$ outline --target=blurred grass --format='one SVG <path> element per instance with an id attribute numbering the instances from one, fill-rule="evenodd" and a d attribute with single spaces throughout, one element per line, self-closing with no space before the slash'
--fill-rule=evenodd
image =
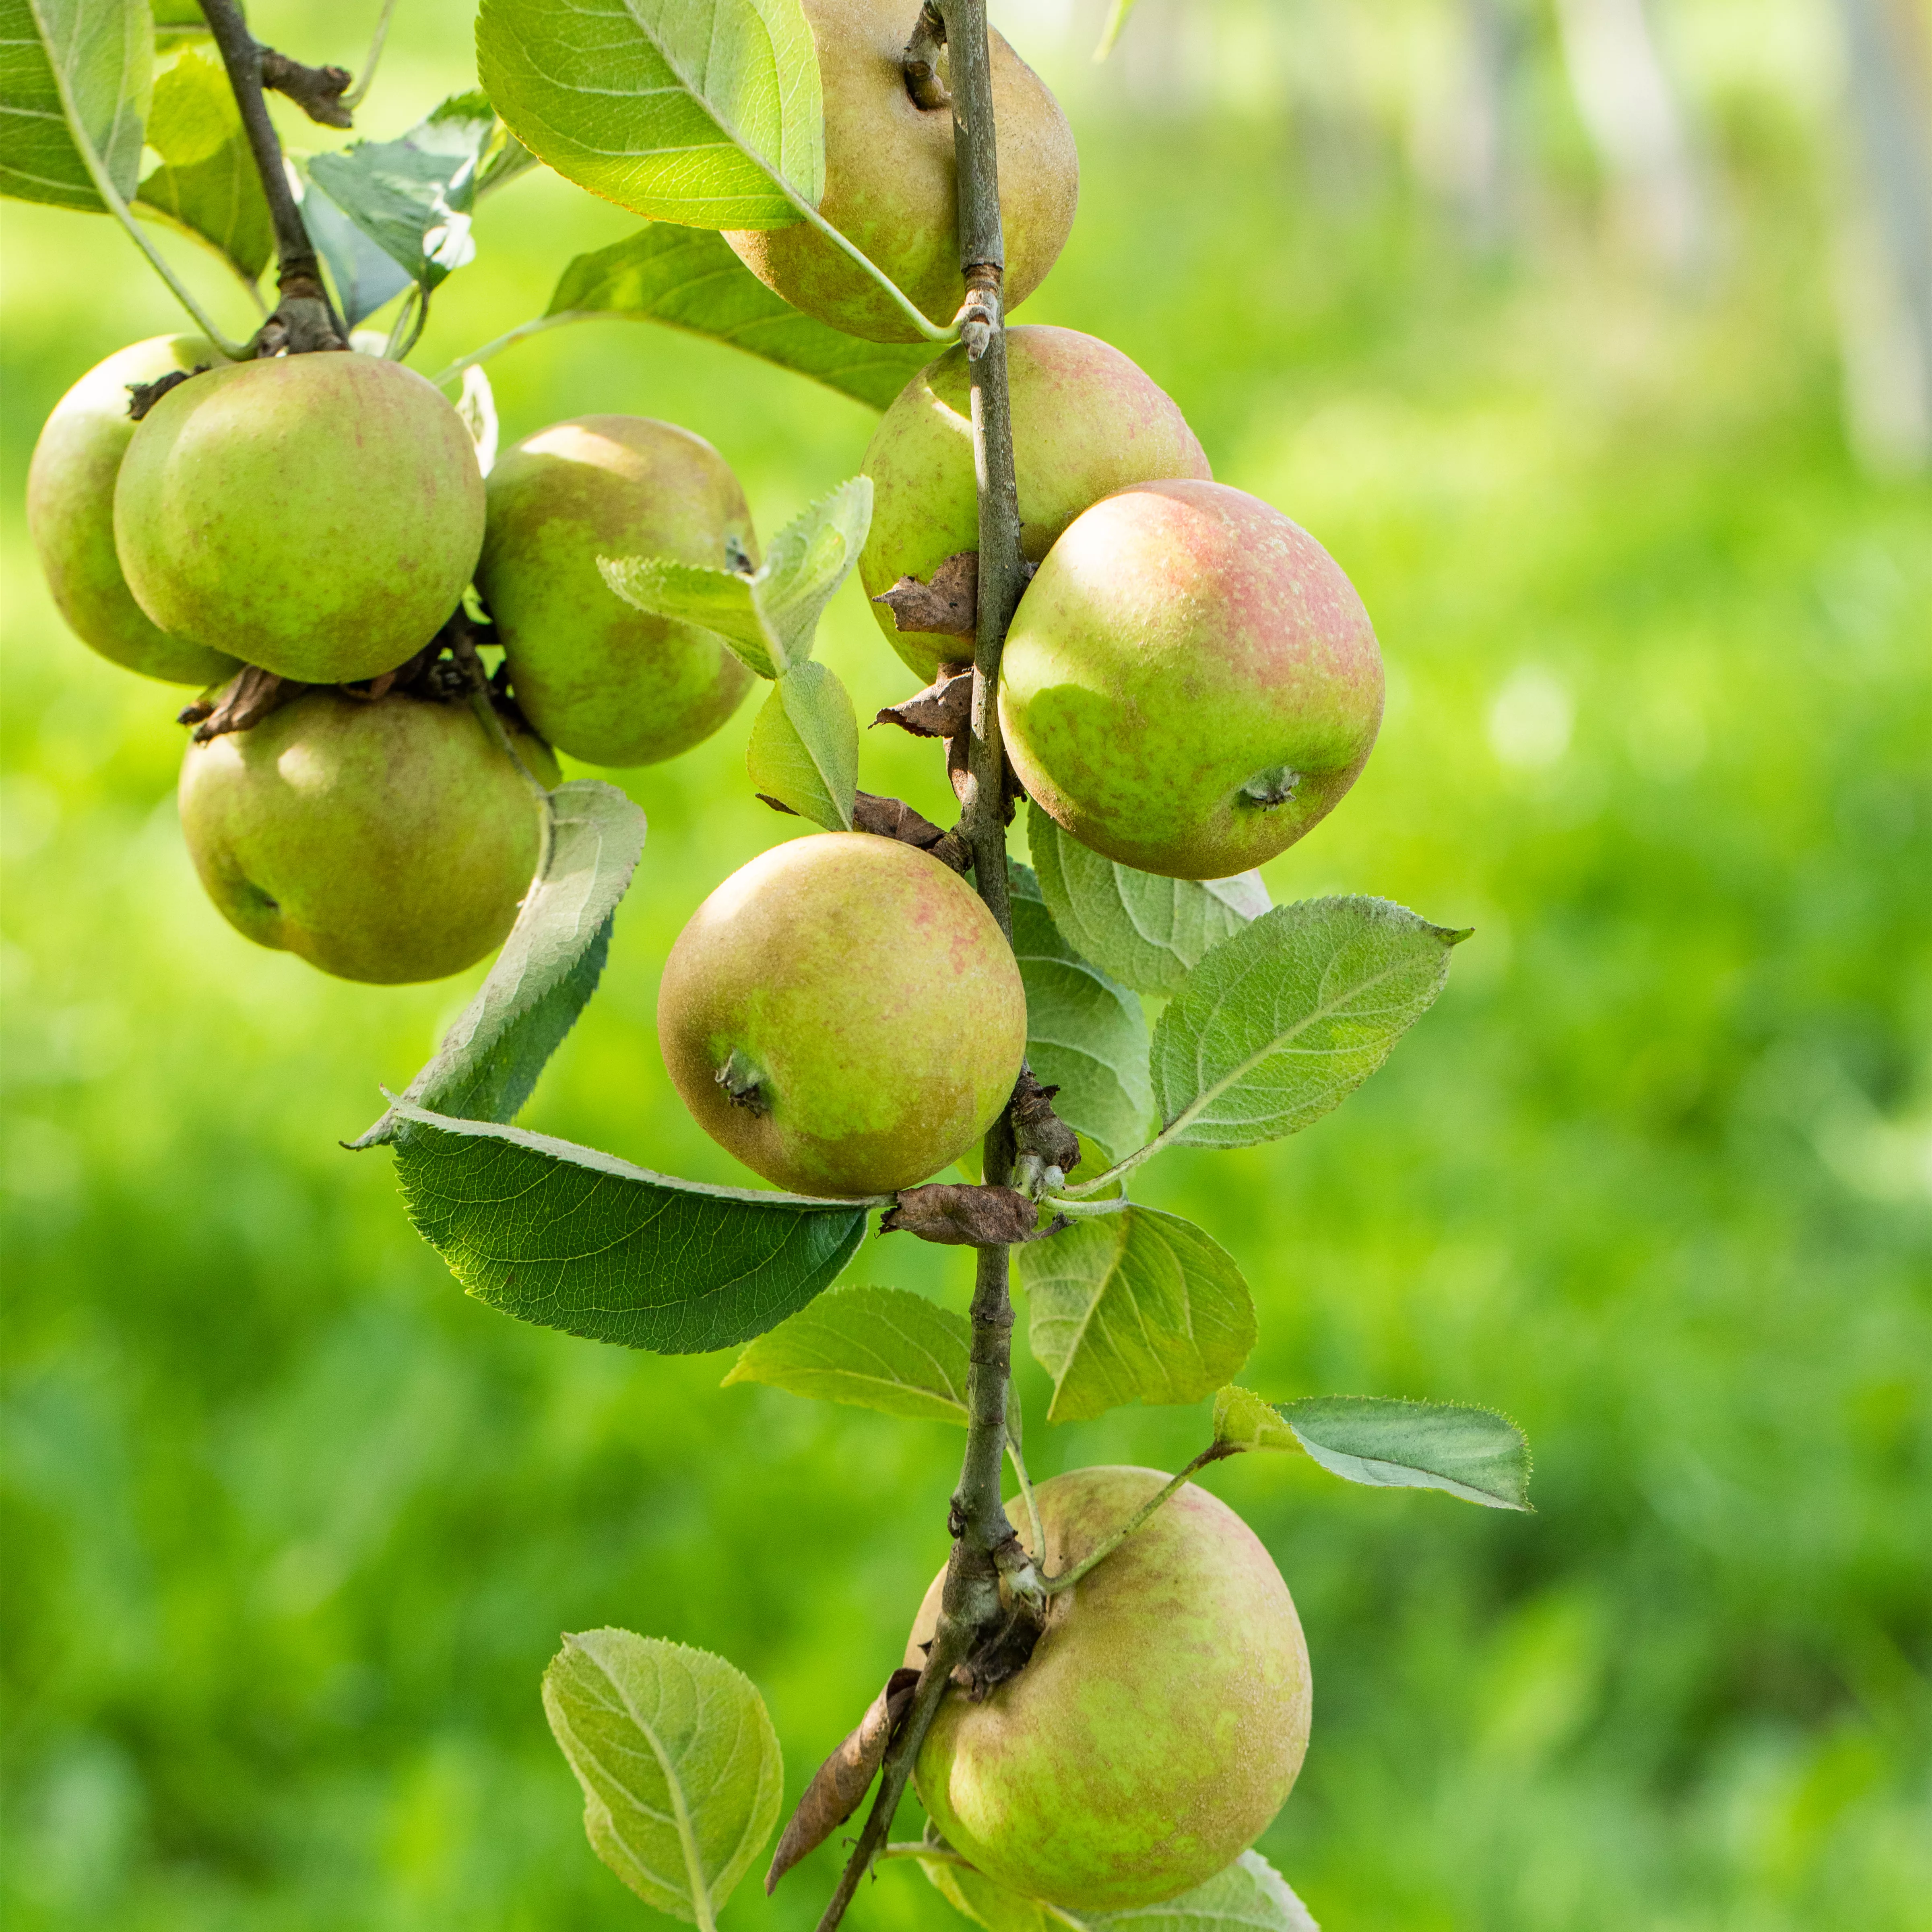
<path id="1" fill-rule="evenodd" d="M 1486 1402 L 1529 1430 L 1540 1514 L 1344 1489 L 1298 1467 L 1232 1464 L 1210 1478 L 1265 1538 L 1296 1592 L 1318 1680 L 1316 1743 L 1294 1798 L 1264 1843 L 1332 1932 L 1904 1932 L 1932 1925 L 1932 496 L 1863 480 L 1838 429 L 1838 372 L 1821 267 L 1829 134 L 1754 9 L 1696 9 L 1726 214 L 1724 258 L 1701 291 L 1672 295 L 1636 269 L 1596 218 L 1558 82 L 1534 68 L 1526 110 L 1544 160 L 1514 250 L 1479 257 L 1371 122 L 1342 132 L 1251 94 L 1154 112 L 1130 64 L 1094 74 L 1085 11 L 1036 49 L 1081 136 L 1084 206 L 1074 242 L 1028 317 L 1106 334 L 1188 410 L 1223 479 L 1256 489 L 1313 528 L 1375 613 L 1391 670 L 1388 721 L 1346 807 L 1270 872 L 1278 898 L 1336 890 L 1386 893 L 1476 934 L 1446 996 L 1388 1069 L 1340 1113 L 1299 1140 L 1238 1155 L 1170 1156 L 1147 1192 L 1196 1216 L 1240 1261 L 1263 1312 L 1246 1378 L 1278 1396 L 1370 1390 Z M 122 341 L 177 326 L 165 295 L 106 224 L 7 205 L 4 989 L 7 1274 L 8 1922 L 26 1928 L 545 1928 L 637 1923 L 643 1912 L 581 1840 L 574 1786 L 548 1742 L 536 1682 L 560 1631 L 606 1622 L 716 1649 L 751 1673 L 770 1701 L 787 1750 L 788 1793 L 868 1696 L 943 1549 L 958 1440 L 936 1426 L 716 1389 L 723 1359 L 658 1360 L 524 1329 L 466 1300 L 402 1219 L 382 1156 L 335 1147 L 406 1078 L 467 992 L 374 991 L 248 948 L 202 900 L 180 850 L 171 695 L 96 661 L 47 606 L 18 514 L 39 420 L 67 383 Z M 728 870 L 782 834 L 742 778 L 748 712 L 676 764 L 628 776 L 651 817 L 604 988 L 527 1118 L 548 1130 L 704 1179 L 734 1177 L 682 1114 L 650 1026 L 656 973 L 671 937 Z M 494 366 L 506 436 L 587 410 L 658 414 L 710 436 L 739 470 L 766 532 L 856 466 L 869 430 L 857 406 L 710 346 L 621 324 L 556 332 Z M 537 178 L 494 203 L 476 264 L 440 296 L 419 367 L 537 312 L 568 254 L 630 224 Z M 466 78 L 467 18 L 453 3 L 406 7 L 365 120 L 377 134 Z M 1029 1446 L 1042 1473 L 1086 1460 L 1174 1465 L 1203 1417 L 1130 1411 Z M 825 652 L 862 710 L 904 694 L 855 589 L 841 594 Z M 868 1242 L 852 1273 L 964 1302 L 966 1270 L 937 1250 Z M 355 63 L 348 10 L 262 2 L 259 29 L 310 57 Z M 865 782 L 938 813 L 946 796 L 929 748 L 866 740 Z M 832 1873 L 822 1852 L 769 1905 L 748 1886 L 727 1922 L 808 1926 Z M 857 1908 L 862 1925 L 952 1922 L 916 1876 L 889 1871 Z"/>

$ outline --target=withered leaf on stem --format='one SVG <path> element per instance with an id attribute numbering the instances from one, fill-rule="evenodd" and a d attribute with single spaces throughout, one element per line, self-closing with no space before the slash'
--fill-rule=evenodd
<path id="1" fill-rule="evenodd" d="M 1028 1242 L 1056 1233 L 1069 1223 L 1060 1216 L 1045 1228 L 1036 1227 L 1038 1211 L 1034 1203 L 1015 1189 L 939 1182 L 902 1191 L 880 1220 L 880 1232 L 909 1232 L 922 1239 L 939 1244 L 989 1246 Z"/>
<path id="2" fill-rule="evenodd" d="M 911 1702 L 920 1672 L 903 1666 L 895 1670 L 858 1725 L 824 1762 L 812 1779 L 783 1832 L 765 1878 L 768 1896 L 788 1870 L 825 1841 L 855 1810 L 866 1792 Z"/>
<path id="3" fill-rule="evenodd" d="M 936 682 L 900 704 L 881 710 L 875 716 L 874 724 L 890 722 L 919 737 L 952 739 L 964 734 L 970 725 L 973 682 L 970 668 L 958 669 L 942 666 Z"/>
<path id="4" fill-rule="evenodd" d="M 195 724 L 192 742 L 203 744 L 220 736 L 249 729 L 310 687 L 254 666 L 246 666 L 212 700 L 198 700 L 178 714 L 177 722 Z"/>
<path id="5" fill-rule="evenodd" d="M 964 873 L 970 866 L 970 854 L 956 832 L 939 827 L 898 799 L 860 791 L 854 795 L 854 824 L 856 830 L 891 838 L 928 852 L 956 871 Z"/>
<path id="6" fill-rule="evenodd" d="M 897 630 L 902 633 L 922 633 L 971 638 L 976 626 L 978 556 L 974 550 L 954 554 L 938 566 L 927 583 L 904 574 L 889 590 L 873 599 L 891 610 Z"/>
<path id="7" fill-rule="evenodd" d="M 1046 1166 L 1058 1167 L 1064 1173 L 1070 1172 L 1079 1163 L 1080 1151 L 1078 1133 L 1058 1118 L 1050 1102 L 1060 1088 L 1042 1085 L 1029 1068 L 1023 1068 L 1010 1103 L 1010 1114 L 1018 1151 L 1036 1154 Z"/>

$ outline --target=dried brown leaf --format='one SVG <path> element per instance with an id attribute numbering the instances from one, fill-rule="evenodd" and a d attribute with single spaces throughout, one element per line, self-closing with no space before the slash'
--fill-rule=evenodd
<path id="1" fill-rule="evenodd" d="M 880 710 L 874 724 L 890 722 L 919 737 L 952 739 L 962 736 L 970 726 L 973 682 L 971 670 L 942 667 L 936 682 L 900 704 Z"/>
<path id="2" fill-rule="evenodd" d="M 892 838 L 928 852 L 956 871 L 964 873 L 970 866 L 970 853 L 956 832 L 939 827 L 898 799 L 860 791 L 854 795 L 854 824 L 856 830 Z"/>
<path id="3" fill-rule="evenodd" d="M 197 700 L 178 714 L 178 722 L 195 724 L 192 742 L 202 744 L 224 734 L 248 730 L 310 687 L 252 665 L 244 667 L 212 700 Z"/>
<path id="4" fill-rule="evenodd" d="M 825 1841 L 856 1809 L 879 1769 L 890 1744 L 910 1706 L 920 1672 L 904 1666 L 895 1670 L 862 1720 L 814 1774 L 783 1832 L 766 1876 L 765 1889 L 769 1895 L 787 1870 Z"/>
<path id="5" fill-rule="evenodd" d="M 1080 1151 L 1078 1133 L 1058 1118 L 1050 1102 L 1060 1088 L 1041 1085 L 1028 1067 L 1023 1068 L 1009 1106 L 1018 1151 L 1036 1154 L 1046 1166 L 1069 1172 L 1079 1163 Z"/>
<path id="6" fill-rule="evenodd" d="M 1034 1202 L 1017 1190 L 1002 1186 L 938 1183 L 902 1191 L 880 1220 L 880 1232 L 908 1232 L 926 1240 L 945 1244 L 994 1246 L 1028 1242 L 1055 1233 L 1068 1223 L 1060 1216 L 1046 1228 L 1036 1228 L 1038 1211 Z"/>
<path id="7" fill-rule="evenodd" d="M 902 576 L 891 588 L 874 599 L 891 610 L 897 630 L 902 633 L 920 633 L 971 638 L 976 626 L 977 554 L 969 550 L 953 555 L 940 564 L 926 583 L 910 575 Z"/>

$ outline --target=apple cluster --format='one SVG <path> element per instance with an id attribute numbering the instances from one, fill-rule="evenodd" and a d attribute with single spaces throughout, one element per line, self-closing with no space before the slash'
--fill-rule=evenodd
<path id="1" fill-rule="evenodd" d="M 716 732 L 740 706 L 754 674 L 719 634 L 638 608 L 606 580 L 610 560 L 653 559 L 750 578 L 760 551 L 742 488 L 716 450 L 675 424 L 614 414 L 554 424 L 510 447 L 485 474 L 464 421 L 438 388 L 397 362 L 350 350 L 230 362 L 199 338 L 160 338 L 126 348 L 82 378 L 49 418 L 29 472 L 29 524 L 57 605 L 82 640 L 130 671 L 213 691 L 265 680 L 273 700 L 195 736 L 179 783 L 185 839 L 210 898 L 240 933 L 348 979 L 383 984 L 433 980 L 467 968 L 503 941 L 542 862 L 558 752 L 598 767 L 630 768 L 674 758 Z M 1180 880 L 1226 879 L 1279 855 L 1331 811 L 1364 767 L 1382 718 L 1382 666 L 1362 602 L 1318 542 L 1268 503 L 1221 482 L 1175 403 L 1115 347 L 1069 328 L 1016 326 L 1003 332 L 1026 584 L 1003 645 L 996 712 L 1016 784 L 1077 842 L 1120 866 Z M 1168 1900 L 1228 1866 L 1275 1815 L 1298 1772 L 1309 1732 L 1309 1663 L 1292 1601 L 1267 1552 L 1225 1507 L 1191 1487 L 1052 1604 L 1026 1667 L 984 1700 L 947 1700 L 917 1755 L 917 1790 L 946 1843 L 987 1876 L 1066 1912 L 1112 1912 Z M 1010 1107 L 1028 1051 L 1027 997 L 1012 947 L 972 884 L 926 849 L 866 832 L 826 831 L 780 844 L 724 880 L 682 931 L 664 968 L 657 1017 L 665 1065 L 699 1125 L 766 1180 L 813 1197 L 888 1197 L 940 1173 Z M 906 0 L 807 0 L 826 104 L 824 215 L 936 324 L 952 320 L 961 290 L 952 116 L 914 97 L 905 63 Z M 980 545 L 973 372 L 963 344 L 937 356 L 885 410 L 863 460 L 874 508 L 858 571 L 886 643 L 934 693 L 968 667 L 964 630 L 901 628 L 917 589 L 962 572 Z M 1044 280 L 1071 230 L 1078 182 L 1072 137 L 1052 95 L 996 34 L 990 36 L 1009 308 Z M 726 236 L 745 266 L 796 308 L 847 334 L 882 342 L 920 339 L 880 281 L 808 223 Z M 1041 1486 L 1034 1558 L 1048 1573 L 1076 1568 L 1164 1483 L 1148 1471 L 1100 1468 Z M 916 1668 L 939 1615 L 935 1582 L 906 1653 Z M 487 680 L 472 646 L 482 637 L 503 654 Z"/>

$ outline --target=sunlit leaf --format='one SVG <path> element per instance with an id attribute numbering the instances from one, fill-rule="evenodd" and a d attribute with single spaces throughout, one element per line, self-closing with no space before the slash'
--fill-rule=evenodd
<path id="1" fill-rule="evenodd" d="M 539 1074 L 594 992 L 604 962 L 615 909 L 628 886 L 644 846 L 646 826 L 642 809 L 614 787 L 597 781 L 572 781 L 549 794 L 550 829 L 544 865 L 482 988 L 404 1094 L 400 1106 L 465 1119 L 504 1122 L 512 1120 L 528 1099 Z M 359 1148 L 393 1139 L 400 1115 L 394 1107 L 354 1144 Z"/>
<path id="2" fill-rule="evenodd" d="M 934 352 L 932 344 L 882 344 L 864 341 L 805 315 L 764 286 L 717 234 L 670 224 L 653 224 L 607 248 L 576 258 L 563 271 L 546 313 L 549 318 L 606 316 L 658 322 L 713 339 L 808 376 L 878 410 L 886 407 Z"/>
<path id="3" fill-rule="evenodd" d="M 1434 926 L 1403 908 L 1379 898 L 1325 898 L 1274 908 L 1214 947 L 1191 972 L 1154 1029 L 1150 1064 L 1164 1144 L 1236 1148 L 1295 1132 L 1331 1110 L 1382 1064 L 1400 1036 L 1430 1008 L 1445 981 L 1450 949 L 1467 934 Z"/>
<path id="4" fill-rule="evenodd" d="M 400 1103 L 393 1149 L 410 1220 L 468 1292 L 491 1306 L 535 1324 L 661 1354 L 700 1352 L 742 1343 L 790 1316 L 833 1280 L 863 1240 L 868 1204 L 712 1186 L 658 1174 L 598 1151 L 498 1124 L 452 1119 Z"/>
<path id="5" fill-rule="evenodd" d="M 1257 1335 L 1255 1314 L 1247 1287 L 1233 1259 L 1202 1231 L 1180 1217 L 1138 1205 L 1087 1220 L 1015 1251 L 1019 1280 L 1030 1298 L 1029 1342 L 1034 1355 L 1055 1382 L 1049 1420 L 1088 1420 L 1126 1402 L 1184 1403 L 1197 1400 L 1225 1382 L 1247 1358 Z"/>
<path id="6" fill-rule="evenodd" d="M 274 234 L 268 204 L 224 67 L 212 49 L 189 45 L 164 70 L 155 82 L 146 139 L 164 161 L 140 183 L 137 206 L 158 214 L 216 250 L 247 282 L 257 280 L 274 255 Z"/>
<path id="7" fill-rule="evenodd" d="M 1078 954 L 1129 989 L 1154 994 L 1172 994 L 1210 948 L 1268 909 L 1269 897 L 1257 873 L 1208 883 L 1165 878 L 1114 863 L 1078 844 L 1035 803 L 1028 810 L 1028 841 L 1041 895 L 1062 935 Z"/>
<path id="8" fill-rule="evenodd" d="M 123 201 L 135 194 L 153 80 L 154 29 L 146 0 L 0 0 L 0 195 L 96 212 L 106 208 L 87 162 L 88 152 Z"/>
<path id="9" fill-rule="evenodd" d="M 753 722 L 747 748 L 747 769 L 754 790 L 828 831 L 851 830 L 858 762 L 858 728 L 852 700 L 837 675 L 823 665 L 808 662 L 786 671 L 777 680 Z"/>
<path id="10" fill-rule="evenodd" d="M 554 1736 L 584 1792 L 586 1832 L 598 1856 L 648 1905 L 690 1922 L 710 1924 L 768 1840 L 778 1814 L 784 1783 L 781 1750 L 764 1700 L 750 1681 L 722 1658 L 680 1645 L 610 1628 L 568 1636 L 543 1678 L 543 1701 Z"/>
<path id="11" fill-rule="evenodd" d="M 1096 63 L 1105 61 L 1114 48 L 1133 8 L 1136 0 L 1112 0 L 1110 10 L 1094 56 Z"/>
<path id="12" fill-rule="evenodd" d="M 806 663 L 812 654 L 817 623 L 826 605 L 854 567 L 869 524 L 873 495 L 871 480 L 861 476 L 838 486 L 786 526 L 772 542 L 763 565 L 754 572 L 717 570 L 659 556 L 599 558 L 598 568 L 609 587 L 634 607 L 672 621 L 697 625 L 715 632 L 757 675 L 771 680 Z"/>
<path id="13" fill-rule="evenodd" d="M 1292 1428 L 1283 1420 L 1279 1408 L 1248 1390 L 1230 1384 L 1216 1392 L 1213 1421 L 1214 1447 L 1229 1454 L 1262 1449 L 1297 1451 L 1301 1447 Z"/>
<path id="14" fill-rule="evenodd" d="M 427 293 L 474 256 L 472 220 L 479 196 L 532 165 L 532 159 L 496 116 L 486 95 L 474 91 L 447 99 L 401 137 L 389 142 L 360 142 L 338 152 L 316 155 L 308 164 L 309 174 L 337 208 L 372 240 Z"/>
<path id="15" fill-rule="evenodd" d="M 778 182 L 814 208 L 824 191 L 824 111 L 816 47 L 799 0 L 484 0 L 477 22 L 477 56 L 482 83 L 520 140 L 560 173 L 604 198 L 647 218 L 709 229 L 783 226 L 800 218 Z"/>
<path id="16" fill-rule="evenodd" d="M 323 260 L 344 320 L 351 328 L 412 284 L 412 275 L 337 207 L 319 184 L 303 176 L 301 206 L 305 225 Z"/>

